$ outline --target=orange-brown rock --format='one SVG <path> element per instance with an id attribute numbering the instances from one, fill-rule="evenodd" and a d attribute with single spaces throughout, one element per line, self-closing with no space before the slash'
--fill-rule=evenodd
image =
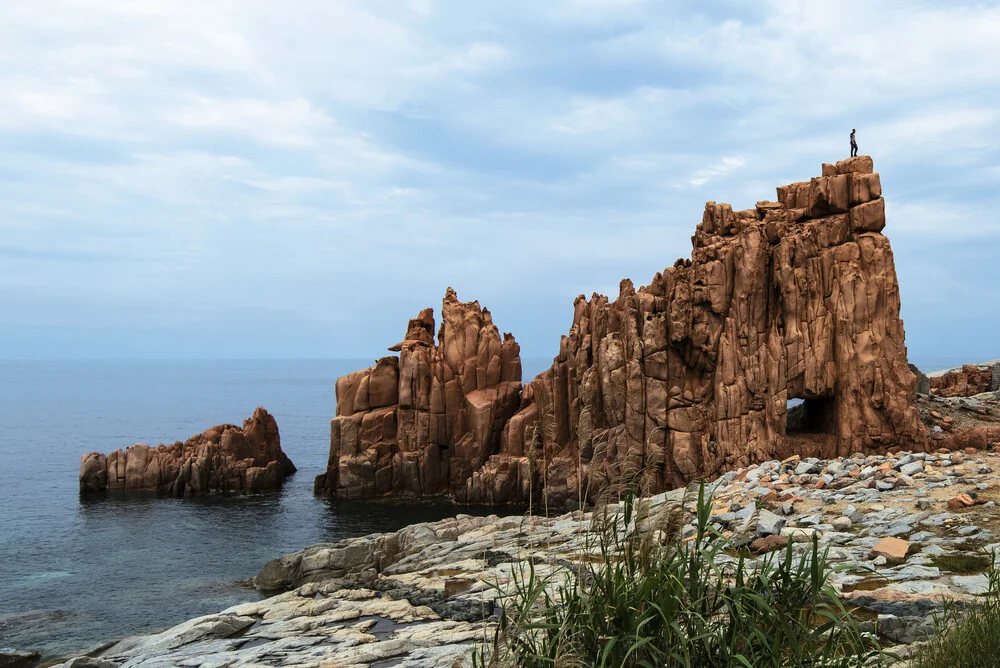
<path id="1" fill-rule="evenodd" d="M 873 547 L 872 552 L 874 555 L 884 557 L 890 564 L 897 564 L 905 560 L 909 547 L 909 542 L 905 540 L 893 537 L 887 537 L 882 539 Z"/>
<path id="2" fill-rule="evenodd" d="M 975 505 L 974 499 L 968 494 L 960 494 L 949 499 L 947 503 L 948 508 L 953 509 L 961 509 Z"/>
<path id="3" fill-rule="evenodd" d="M 789 537 L 778 534 L 774 534 L 755 539 L 750 544 L 750 550 L 756 554 L 762 554 L 787 547 Z"/>
<path id="4" fill-rule="evenodd" d="M 275 420 L 265 409 L 258 407 L 250 418 L 244 421 L 242 428 L 232 424 L 217 425 L 183 442 L 153 447 L 140 443 L 105 455 L 94 451 L 81 457 L 80 492 L 126 491 L 148 491 L 176 497 L 200 495 L 219 492 L 248 492 L 253 493 L 278 490 L 285 478 L 295 472 L 295 466 L 281 449 L 279 431 Z"/>
<path id="5" fill-rule="evenodd" d="M 869 157 L 862 156 L 823 167 L 824 176 L 777 188 L 777 202 L 759 202 L 755 208 L 736 212 L 728 205 L 709 202 L 694 236 L 691 260 L 679 260 L 637 291 L 626 278 L 614 302 L 601 295 L 576 298 L 572 325 L 551 368 L 526 386 L 521 410 L 506 427 L 501 451 L 472 477 L 465 498 L 470 501 L 497 502 L 512 471 L 526 469 L 527 445 L 537 431 L 533 467 L 543 469 L 549 502 L 572 501 L 582 490 L 597 491 L 612 481 L 643 471 L 643 491 L 654 492 L 722 471 L 795 454 L 828 458 L 859 452 L 884 452 L 889 448 L 925 449 L 926 434 L 915 407 L 915 376 L 908 367 L 892 251 L 881 231 L 885 223 L 880 182 Z M 805 400 L 794 425 L 787 423 L 789 399 Z"/>
<path id="6" fill-rule="evenodd" d="M 939 396 L 950 397 L 970 396 L 991 391 L 995 392 L 1000 390 L 1000 363 L 989 363 L 985 364 L 967 364 L 958 369 L 930 377 L 930 392 Z"/>
<path id="7" fill-rule="evenodd" d="M 751 463 L 797 455 L 830 458 L 861 452 L 926 449 L 927 437 L 915 405 L 916 378 L 907 363 L 898 287 L 890 243 L 881 233 L 886 221 L 880 181 L 868 156 L 823 166 L 823 176 L 777 188 L 777 199 L 743 211 L 709 201 L 693 238 L 692 258 L 678 261 L 637 290 L 627 278 L 613 301 L 600 294 L 575 299 L 572 324 L 551 367 L 521 389 L 507 365 L 495 327 L 484 325 L 477 305 L 460 305 L 450 291 L 445 300 L 445 322 L 436 347 L 425 340 L 433 327 L 428 311 L 410 323 L 406 340 L 396 346 L 401 355 L 337 381 L 338 406 L 327 473 L 317 480 L 317 491 L 350 497 L 397 492 L 434 493 L 450 490 L 460 501 L 484 503 L 526 502 L 530 498 L 567 505 L 621 480 L 640 479 L 642 492 L 654 492 Z M 376 373 L 385 378 L 379 402 L 370 399 Z M 791 418 L 788 401 L 804 399 Z M 390 388 L 398 373 L 398 406 Z"/>
<path id="8" fill-rule="evenodd" d="M 978 450 L 985 450 L 993 447 L 1000 442 L 1000 425 L 978 425 L 961 429 L 954 432 L 939 433 L 932 436 L 931 442 L 935 448 L 944 445 L 947 451 L 960 450 L 971 448 Z"/>
<path id="9" fill-rule="evenodd" d="M 521 366 L 518 344 L 509 333 L 502 338 L 488 311 L 475 302 L 461 303 L 450 287 L 443 300 L 441 328 L 435 345 L 433 310 L 426 309 L 410 321 L 404 340 L 389 348 L 400 356 L 380 358 L 374 367 L 337 379 L 337 416 L 331 421 L 331 446 L 326 473 L 316 477 L 315 493 L 351 499 L 391 494 L 433 495 L 462 493 L 470 476 L 492 454 L 499 450 L 503 428 L 521 404 Z"/>

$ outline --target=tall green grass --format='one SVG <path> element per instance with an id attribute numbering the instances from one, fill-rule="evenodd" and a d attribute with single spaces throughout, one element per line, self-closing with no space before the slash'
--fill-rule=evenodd
<path id="1" fill-rule="evenodd" d="M 935 634 L 910 657 L 910 668 L 994 668 L 1000 664 L 1000 574 L 996 566 L 996 554 L 984 558 L 989 560 L 987 572 L 989 583 L 988 590 L 984 596 L 960 609 L 952 603 L 946 603 L 942 612 L 935 617 Z"/>
<path id="2" fill-rule="evenodd" d="M 710 525 L 711 503 L 702 484 L 698 490 L 694 535 L 682 540 L 683 502 L 650 519 L 645 503 L 628 493 L 612 512 L 596 512 L 592 535 L 600 549 L 598 562 L 565 567 L 542 578 L 530 560 L 525 571 L 513 570 L 513 592 L 506 601 L 491 641 L 472 658 L 475 666 L 571 667 L 582 666 L 719 668 L 724 667 L 755 668 L 785 666 L 877 666 L 887 662 L 874 637 L 860 630 L 827 581 L 831 568 L 815 540 L 806 554 L 794 555 L 791 547 L 764 557 L 752 568 L 741 556 L 724 566 L 716 562 L 733 544 Z"/>

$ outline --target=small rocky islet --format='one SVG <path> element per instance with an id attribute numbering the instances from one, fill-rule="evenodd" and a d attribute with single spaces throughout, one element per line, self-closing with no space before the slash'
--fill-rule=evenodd
<path id="1" fill-rule="evenodd" d="M 806 551 L 815 537 L 837 567 L 830 580 L 846 604 L 902 654 L 931 630 L 930 614 L 946 600 L 969 601 L 986 591 L 987 552 L 996 547 L 1000 426 L 1000 364 L 971 365 L 927 377 L 907 363 L 898 287 L 887 237 L 880 181 L 868 156 L 822 167 L 822 176 L 778 188 L 778 202 L 764 201 L 743 212 L 710 201 L 695 234 L 691 260 L 680 260 L 638 290 L 624 280 L 617 300 L 577 298 L 572 327 L 550 369 L 522 386 L 519 347 L 511 334 L 501 336 L 488 311 L 447 291 L 436 343 L 431 309 L 410 321 L 405 338 L 371 368 L 339 379 L 327 471 L 316 479 L 315 494 L 350 499 L 384 496 L 450 496 L 460 502 L 521 503 L 534 498 L 536 513 L 528 516 L 465 516 L 305 549 L 269 562 L 255 578 L 256 587 L 275 596 L 186 622 L 160 633 L 121 640 L 61 664 L 68 667 L 411 666 L 471 666 L 471 648 L 486 639 L 516 576 L 530 566 L 543 577 L 593 560 L 592 513 L 576 510 L 554 517 L 538 516 L 537 507 L 573 509 L 583 488 L 596 496 L 624 471 L 647 468 L 642 491 L 651 516 L 689 506 L 685 491 L 693 480 L 712 478 L 712 523 L 737 546 L 755 556 L 781 548 Z M 248 474 L 250 470 L 289 472 L 279 448 L 265 460 L 223 447 L 240 428 L 225 424 L 183 444 L 83 456 L 81 490 L 147 490 L 182 496 L 213 492 L 263 491 L 280 485 L 283 475 Z"/>
<path id="2" fill-rule="evenodd" d="M 149 492 L 166 496 L 189 497 L 215 493 L 257 493 L 278 491 L 286 477 L 295 473 L 296 468 L 281 448 L 276 419 L 261 406 L 241 426 L 231 424 L 217 425 L 182 442 L 154 447 L 140 443 L 109 453 L 92 452 L 81 456 L 80 477 L 80 494 L 100 494 L 108 492 Z"/>

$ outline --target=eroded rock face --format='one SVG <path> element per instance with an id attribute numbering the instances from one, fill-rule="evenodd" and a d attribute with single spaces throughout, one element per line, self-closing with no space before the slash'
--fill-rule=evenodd
<path id="1" fill-rule="evenodd" d="M 892 250 L 882 232 L 885 220 L 880 181 L 869 157 L 861 156 L 823 167 L 821 177 L 777 188 L 777 202 L 764 201 L 743 212 L 710 201 L 694 236 L 691 260 L 679 260 L 637 290 L 627 278 L 614 302 L 602 295 L 576 298 L 572 325 L 551 368 L 524 387 L 519 399 L 512 375 L 504 373 L 499 338 L 494 335 L 485 354 L 475 308 L 445 299 L 445 322 L 436 348 L 425 341 L 433 326 L 429 311 L 412 321 L 398 361 L 387 357 L 373 368 L 338 380 L 338 418 L 334 420 L 330 467 L 316 488 L 343 496 L 450 490 L 460 501 L 484 503 L 527 502 L 531 492 L 557 505 L 595 494 L 621 480 L 641 479 L 642 491 L 650 493 L 678 486 L 698 477 L 795 454 L 825 458 L 903 448 L 923 450 L 928 442 L 915 405 L 916 377 L 908 366 Z M 794 431 L 787 431 L 788 401 L 797 398 L 805 401 Z M 474 364 L 476 376 L 458 371 Z"/>
<path id="2" fill-rule="evenodd" d="M 201 495 L 218 492 L 261 492 L 277 490 L 287 476 L 297 469 L 281 449 L 279 433 L 275 418 L 259 406 L 241 427 L 230 424 L 217 425 L 183 442 L 153 447 L 141 443 L 105 455 L 95 451 L 81 456 L 80 491 L 84 493 L 110 491 L 149 491 L 177 497 Z"/>
<path id="3" fill-rule="evenodd" d="M 331 446 L 327 472 L 316 478 L 315 493 L 349 499 L 391 494 L 438 495 L 464 491 L 466 482 L 490 455 L 499 451 L 504 426 L 521 404 L 521 365 L 518 345 L 510 333 L 501 337 L 488 311 L 475 302 L 461 302 L 450 287 L 443 300 L 441 328 L 435 345 L 433 310 L 426 309 L 410 321 L 405 339 L 390 348 L 400 356 L 382 358 L 372 367 L 337 380 L 337 416 L 331 421 Z"/>
<path id="4" fill-rule="evenodd" d="M 971 396 L 987 392 L 995 392 L 1000 390 L 1000 362 L 980 364 L 967 364 L 958 369 L 930 377 L 930 391 L 939 396 L 948 397 Z"/>
<path id="5" fill-rule="evenodd" d="M 640 471 L 645 492 L 675 487 L 697 477 L 789 455 L 830 457 L 902 447 L 923 450 L 927 439 L 914 403 L 915 377 L 907 365 L 898 289 L 891 249 L 881 231 L 885 223 L 880 181 L 870 158 L 863 156 L 823 167 L 823 176 L 777 188 L 778 202 L 759 202 L 753 210 L 733 211 L 729 205 L 710 202 L 693 238 L 692 259 L 679 261 L 638 290 L 626 279 L 613 303 L 601 295 L 575 300 L 573 323 L 551 368 L 526 387 L 522 409 L 506 427 L 501 451 L 470 479 L 464 498 L 469 501 L 503 502 L 527 485 L 510 485 L 514 469 L 524 470 L 527 450 L 537 429 L 534 475 L 545 479 L 549 502 L 570 501 Z M 787 405 L 793 397 L 805 400 L 798 431 L 786 433 Z"/>

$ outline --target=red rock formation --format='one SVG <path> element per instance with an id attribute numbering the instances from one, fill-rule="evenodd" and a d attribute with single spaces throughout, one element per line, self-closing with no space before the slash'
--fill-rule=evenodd
<path id="1" fill-rule="evenodd" d="M 433 324 L 428 310 L 411 323 L 398 360 L 386 357 L 371 369 L 340 379 L 328 474 L 317 481 L 317 490 L 349 497 L 395 492 L 434 493 L 450 489 L 460 501 L 492 503 L 523 502 L 543 488 L 548 501 L 557 505 L 642 472 L 642 491 L 653 492 L 723 470 L 795 454 L 829 457 L 899 448 L 925 449 L 927 436 L 914 404 L 915 377 L 907 364 L 898 288 L 889 241 L 880 233 L 885 223 L 880 181 L 868 156 L 823 166 L 823 176 L 777 188 L 778 202 L 759 202 L 754 209 L 735 211 L 727 204 L 709 203 L 694 236 L 691 260 L 679 260 L 637 291 L 626 278 L 615 302 L 602 295 L 576 298 L 572 325 L 551 368 L 525 386 L 516 414 L 517 378 L 502 370 L 499 337 L 494 333 L 485 353 L 478 306 L 459 305 L 449 290 L 438 347 L 426 343 Z M 787 402 L 795 397 L 805 400 L 805 417 L 794 432 L 786 433 Z"/>
<path id="2" fill-rule="evenodd" d="M 995 364 L 963 365 L 961 369 L 930 377 L 930 385 L 931 393 L 946 397 L 953 397 L 970 396 L 986 392 L 1000 390 L 1000 363 Z"/>
<path id="3" fill-rule="evenodd" d="M 463 490 L 469 477 L 490 455 L 498 451 L 504 425 L 519 407 L 521 384 L 520 348 L 510 333 L 501 338 L 488 310 L 481 309 L 478 302 L 459 302 L 454 290 L 448 288 L 442 306 L 442 322 L 436 346 L 433 340 L 433 310 L 426 309 L 410 321 L 405 339 L 389 349 L 400 353 L 399 357 L 383 357 L 371 368 L 340 378 L 336 383 L 337 415 L 331 422 L 331 446 L 327 472 L 316 478 L 315 493 L 345 498 L 358 498 L 396 493 L 435 495 Z"/>
<path id="4" fill-rule="evenodd" d="M 264 409 L 259 406 L 241 428 L 231 424 L 217 425 L 185 441 L 153 448 L 141 443 L 105 455 L 94 451 L 82 456 L 80 474 L 80 492 L 123 491 L 149 491 L 177 497 L 202 495 L 217 492 L 265 492 L 279 489 L 285 478 L 297 469 L 281 449 L 279 432 L 275 419 Z"/>

